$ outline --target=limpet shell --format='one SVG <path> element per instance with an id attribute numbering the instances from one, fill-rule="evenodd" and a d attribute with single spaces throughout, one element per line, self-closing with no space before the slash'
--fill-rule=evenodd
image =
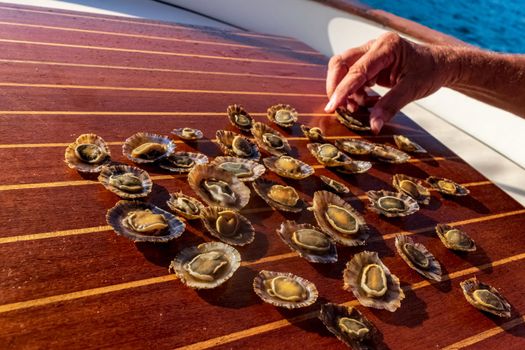
<path id="1" fill-rule="evenodd" d="M 316 220 L 320 228 L 338 243 L 347 246 L 363 245 L 369 236 L 368 232 L 368 228 L 364 219 L 351 205 L 336 194 L 326 191 L 316 191 L 313 198 L 312 207 L 307 209 L 313 211 Z M 339 220 L 348 220 L 348 227 L 335 228 L 336 221 L 330 217 L 330 212 L 337 216 Z M 341 215 L 346 215 L 346 217 L 341 217 Z M 333 225 L 330 221 L 334 223 Z"/>
<path id="2" fill-rule="evenodd" d="M 204 164 L 208 163 L 208 157 L 202 153 L 192 152 L 184 152 L 175 152 L 160 161 L 159 167 L 173 172 L 184 173 L 191 171 L 195 165 Z"/>
<path id="3" fill-rule="evenodd" d="M 269 120 L 273 122 L 282 127 L 287 128 L 292 126 L 298 119 L 298 112 L 291 106 L 287 104 L 278 104 L 272 106 L 268 108 L 267 112 L 267 116 Z"/>
<path id="4" fill-rule="evenodd" d="M 470 193 L 469 189 L 449 179 L 440 177 L 431 176 L 426 179 L 427 183 L 433 188 L 442 193 L 447 195 L 458 196 L 465 196 Z"/>
<path id="5" fill-rule="evenodd" d="M 347 109 L 343 107 L 336 108 L 336 116 L 339 122 L 347 127 L 347 128 L 360 131 L 371 130 L 370 123 L 368 114 L 362 116 L 358 113 L 352 113 Z"/>
<path id="6" fill-rule="evenodd" d="M 423 186 L 423 181 L 403 174 L 395 174 L 392 179 L 392 186 L 400 192 L 405 194 L 415 199 L 419 203 L 426 205 L 428 205 L 431 199 L 430 193 L 427 187 Z"/>
<path id="7" fill-rule="evenodd" d="M 372 163 L 368 161 L 364 161 L 354 160 L 350 163 L 340 166 L 332 168 L 339 172 L 346 174 L 357 174 L 364 173 L 371 169 L 372 167 Z"/>
<path id="8" fill-rule="evenodd" d="M 400 150 L 388 145 L 384 144 L 377 144 L 376 143 L 370 154 L 379 160 L 384 162 L 398 164 L 405 163 L 411 158 L 408 154 Z"/>
<path id="9" fill-rule="evenodd" d="M 242 246 L 251 243 L 255 237 L 255 231 L 250 221 L 245 217 L 237 212 L 227 208 L 214 206 L 212 206 L 201 209 L 201 221 L 211 235 L 228 244 Z M 228 229 L 232 229 L 232 231 L 228 231 Z M 236 228 L 232 228 L 233 225 Z"/>
<path id="10" fill-rule="evenodd" d="M 319 175 L 320 178 L 327 187 L 336 192 L 336 193 L 345 194 L 349 193 L 350 191 L 348 187 L 342 183 L 331 178 L 323 175 Z"/>
<path id="11" fill-rule="evenodd" d="M 214 206 L 218 205 L 232 209 L 240 210 L 249 203 L 250 195 L 250 189 L 234 175 L 226 171 L 210 165 L 196 165 L 188 175 L 188 182 L 193 191 L 205 202 L 209 205 Z M 227 184 L 232 193 L 229 198 L 224 197 L 222 201 L 215 200 L 209 191 L 206 190 L 202 187 L 205 181 L 219 181 Z M 220 195 L 221 189 L 217 187 L 217 195 Z"/>
<path id="12" fill-rule="evenodd" d="M 120 200 L 113 208 L 109 209 L 106 215 L 106 219 L 108 224 L 113 227 L 114 231 L 118 234 L 126 237 L 135 242 L 167 242 L 182 235 L 185 229 L 185 223 L 174 215 L 152 204 L 143 202 Z M 164 221 L 167 226 L 166 228 L 150 235 L 139 232 L 129 227 L 126 223 L 130 217 L 129 214 L 133 212 L 137 212 L 141 213 L 148 210 L 154 215 L 162 215 Z"/>
<path id="13" fill-rule="evenodd" d="M 193 128 L 185 127 L 183 128 L 177 128 L 172 130 L 171 133 L 186 141 L 193 141 L 204 138 L 203 137 L 203 133 L 201 130 Z"/>
<path id="14" fill-rule="evenodd" d="M 272 155 L 277 156 L 285 155 L 290 153 L 291 148 L 287 140 L 281 133 L 265 124 L 264 123 L 256 122 L 253 126 L 251 130 L 255 141 L 259 147 Z"/>
<path id="15" fill-rule="evenodd" d="M 336 336 L 341 341 L 354 350 L 368 350 L 376 348 L 372 342 L 377 332 L 375 327 L 357 308 L 344 306 L 331 303 L 328 303 L 321 306 L 319 318 L 330 332 Z M 350 323 L 350 330 L 344 330 L 340 324 L 346 324 Z"/>
<path id="16" fill-rule="evenodd" d="M 475 242 L 470 237 L 467 233 L 459 229 L 446 224 L 439 224 L 435 226 L 435 231 L 445 247 L 452 250 L 469 252 L 477 249 Z"/>
<path id="17" fill-rule="evenodd" d="M 478 309 L 498 316 L 507 318 L 511 317 L 511 304 L 501 295 L 497 289 L 487 284 L 478 281 L 475 276 L 460 283 L 464 296 L 469 303 Z"/>
<path id="18" fill-rule="evenodd" d="M 172 210 L 177 214 L 189 220 L 197 219 L 200 218 L 201 212 L 204 206 L 200 201 L 193 197 L 185 195 L 181 192 L 174 193 L 170 193 L 170 197 L 167 202 L 168 207 Z"/>
<path id="19" fill-rule="evenodd" d="M 368 208 L 376 213 L 384 215 L 388 217 L 401 217 L 411 215 L 419 210 L 419 206 L 416 200 L 409 196 L 403 193 L 394 192 L 383 190 L 378 191 L 370 191 L 366 192 L 370 203 Z"/>
<path id="20" fill-rule="evenodd" d="M 427 153 L 427 151 L 421 146 L 407 137 L 402 135 L 393 135 L 394 140 L 398 148 L 405 152 L 416 153 Z"/>
<path id="21" fill-rule="evenodd" d="M 254 121 L 252 117 L 249 114 L 241 105 L 234 104 L 227 107 L 227 111 L 228 117 L 232 125 L 236 127 L 242 131 L 248 132 L 252 128 Z"/>
<path id="22" fill-rule="evenodd" d="M 409 237 L 405 235 L 397 235 L 395 241 L 395 245 L 398 252 L 402 259 L 407 263 L 409 267 L 416 271 L 425 277 L 439 282 L 442 278 L 442 273 L 441 266 L 432 253 L 430 253 L 424 245 L 420 243 L 416 243 Z"/>
<path id="23" fill-rule="evenodd" d="M 318 294 L 316 286 L 311 282 L 303 278 L 290 273 L 278 272 L 262 270 L 254 279 L 253 284 L 253 288 L 256 294 L 265 302 L 275 306 L 290 309 L 301 308 L 311 305 L 317 300 Z M 284 290 L 281 290 L 281 295 L 277 290 L 280 285 L 284 285 Z"/>
<path id="24" fill-rule="evenodd" d="M 298 193 L 293 187 L 289 186 L 283 186 L 275 182 L 266 179 L 260 178 L 253 183 L 253 187 L 256 193 L 270 206 L 278 210 L 290 212 L 299 212 L 303 210 L 306 206 L 305 202 L 300 198 Z M 270 198 L 271 194 L 269 195 L 270 192 L 274 186 L 278 186 L 278 189 L 282 189 L 284 191 L 289 191 L 288 195 L 283 198 L 290 200 L 290 204 L 295 201 L 295 205 L 287 205 L 283 203 Z"/>
<path id="25" fill-rule="evenodd" d="M 330 237 L 324 234 L 321 230 L 314 226 L 309 224 L 298 224 L 294 221 L 289 220 L 282 223 L 279 229 L 276 230 L 281 239 L 289 246 L 291 250 L 298 252 L 299 256 L 312 263 L 333 263 L 337 262 L 338 258 L 336 246 L 332 241 Z M 301 237 L 310 238 L 310 242 L 301 241 Z M 306 243 L 316 243 L 319 245 L 310 245 Z M 311 237 L 307 237 L 309 233 Z"/>
<path id="26" fill-rule="evenodd" d="M 247 138 L 234 132 L 225 130 L 217 130 L 216 135 L 216 141 L 224 154 L 228 156 L 238 157 L 258 161 L 261 155 L 257 146 L 257 145 Z"/>
<path id="27" fill-rule="evenodd" d="M 365 140 L 353 138 L 346 138 L 340 139 L 335 140 L 334 145 L 339 149 L 344 152 L 354 155 L 366 155 L 370 154 L 372 150 L 375 146 L 375 144 Z"/>
<path id="28" fill-rule="evenodd" d="M 109 148 L 102 138 L 94 134 L 82 134 L 72 143 L 65 149 L 65 161 L 69 168 L 75 169 L 80 172 L 92 173 L 96 173 L 101 171 L 103 167 L 111 161 Z"/>
<path id="29" fill-rule="evenodd" d="M 174 152 L 176 145 L 172 140 L 165 136 L 149 133 L 139 132 L 126 139 L 122 147 L 123 154 L 130 160 L 136 163 L 153 163 L 163 158 L 167 157 Z M 135 153 L 141 148 L 145 148 L 145 152 L 149 147 L 151 152 L 146 152 L 144 156 L 136 156 Z"/>
<path id="30" fill-rule="evenodd" d="M 125 165 L 110 165 L 112 166 L 103 167 L 99 176 L 98 179 L 106 189 L 116 194 L 120 197 L 126 199 L 131 199 L 145 197 L 151 192 L 153 183 L 148 173 L 144 170 L 133 166 Z"/>
<path id="31" fill-rule="evenodd" d="M 310 143 L 306 145 L 310 152 L 317 160 L 321 164 L 328 167 L 335 167 L 340 166 L 351 163 L 352 159 L 348 156 L 340 151 L 337 147 L 329 143 L 319 144 L 321 143 Z"/>
<path id="32" fill-rule="evenodd" d="M 314 170 L 312 166 L 299 160 L 289 156 L 282 156 L 280 157 L 268 157 L 263 159 L 263 162 L 268 169 L 282 177 L 294 179 L 304 179 L 313 174 Z"/>
<path id="33" fill-rule="evenodd" d="M 239 268 L 241 261 L 241 257 L 238 251 L 232 246 L 219 242 L 210 242 L 186 248 L 181 251 L 170 264 L 169 270 L 174 272 L 180 280 L 190 288 L 199 289 L 211 289 L 219 286 L 228 280 L 235 272 Z M 212 271 L 201 271 L 200 276 L 191 267 L 191 263 L 197 263 L 199 258 L 218 260 L 217 264 L 207 264 L 208 270 L 213 269 Z M 208 272 L 208 274 L 203 273 Z"/>
<path id="34" fill-rule="evenodd" d="M 344 282 L 344 289 L 352 292 L 357 299 L 363 306 L 386 310 L 393 312 L 401 306 L 401 302 L 405 296 L 400 284 L 398 277 L 390 273 L 390 271 L 379 258 L 377 252 L 364 251 L 355 255 L 347 264 L 343 274 Z M 378 271 L 382 276 L 381 285 L 370 288 L 367 283 L 367 271 Z M 379 281 L 375 278 L 370 281 L 376 282 Z M 382 290 L 378 290 L 379 286 Z"/>
<path id="35" fill-rule="evenodd" d="M 324 137 L 323 131 L 318 127 L 310 127 L 303 124 L 300 127 L 302 131 L 305 136 L 310 142 L 317 143 L 325 143 L 327 142 Z"/>
<path id="36" fill-rule="evenodd" d="M 255 180 L 264 174 L 266 169 L 263 165 L 251 160 L 242 158 L 225 156 L 221 156 L 215 158 L 210 164 L 218 168 L 229 172 L 236 176 L 240 181 L 244 182 L 253 181 Z"/>

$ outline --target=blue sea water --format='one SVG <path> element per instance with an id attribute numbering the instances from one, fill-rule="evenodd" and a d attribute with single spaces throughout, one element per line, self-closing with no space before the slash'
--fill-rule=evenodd
<path id="1" fill-rule="evenodd" d="M 431 28 L 453 36 L 479 47 L 501 52 L 518 53 L 525 53 L 525 0 L 416 0 L 358 0 L 362 3 L 374 8 L 384 10 L 427 26 Z"/>

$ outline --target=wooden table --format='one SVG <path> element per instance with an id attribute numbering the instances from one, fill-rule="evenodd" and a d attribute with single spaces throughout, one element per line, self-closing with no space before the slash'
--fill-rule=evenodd
<path id="1" fill-rule="evenodd" d="M 108 348 L 203 349 L 207 348 L 264 349 L 342 349 L 346 347 L 330 334 L 316 317 L 320 304 L 326 301 L 356 305 L 353 295 L 343 290 L 341 276 L 345 263 L 362 248 L 340 248 L 338 264 L 312 265 L 292 253 L 274 232 L 285 218 L 314 223 L 310 212 L 291 215 L 271 210 L 254 193 L 245 212 L 257 230 L 255 243 L 239 249 L 244 262 L 239 270 L 223 287 L 207 291 L 193 291 L 167 272 L 170 261 L 183 247 L 211 240 L 199 222 L 191 222 L 182 237 L 168 244 L 136 244 L 115 234 L 105 222 L 105 214 L 119 199 L 92 179 L 67 168 L 63 161 L 64 148 L 81 133 L 94 132 L 109 141 L 114 160 L 128 162 L 121 154 L 121 141 L 139 130 L 167 134 L 175 127 L 200 127 L 207 138 L 194 147 L 177 141 L 178 150 L 195 149 L 213 157 L 220 153 L 212 140 L 217 129 L 233 130 L 224 113 L 228 104 L 241 103 L 260 121 L 266 121 L 265 108 L 276 103 L 289 103 L 299 110 L 301 123 L 321 126 L 332 139 L 345 136 L 358 137 L 323 112 L 325 58 L 293 39 L 264 35 L 43 9 L 0 5 L 0 161 L 2 165 L 0 192 L 2 230 L 0 234 L 0 349 L 67 349 Z M 431 152 L 402 165 L 375 164 L 370 173 L 345 177 L 316 166 L 316 175 L 330 175 L 348 184 L 353 194 L 346 197 L 365 217 L 373 229 L 367 250 L 378 251 L 385 264 L 400 278 L 407 297 L 395 313 L 358 307 L 381 330 L 383 346 L 395 349 L 423 349 L 468 346 L 479 349 L 524 349 L 525 329 L 521 315 L 524 310 L 525 260 L 524 209 L 406 117 L 398 116 L 379 137 L 363 136 L 376 142 L 392 142 L 391 134 L 407 134 Z M 422 178 L 432 175 L 449 177 L 469 187 L 472 196 L 448 200 L 433 191 L 431 204 L 416 214 L 403 219 L 385 219 L 366 209 L 365 190 L 389 188 L 393 173 L 403 173 Z M 321 295 L 316 304 L 304 310 L 281 310 L 263 303 L 252 291 L 252 278 L 262 269 L 291 272 L 315 282 Z M 475 275 L 500 289 L 514 306 L 511 320 L 500 320 L 478 312 L 464 300 L 458 282 Z M 395 251 L 393 240 L 396 233 L 410 234 L 434 253 L 444 268 L 445 280 L 441 283 L 428 283 L 402 261 Z M 478 243 L 478 252 L 457 255 L 445 249 L 434 233 L 435 223 L 447 222 L 465 229 Z M 190 194 L 185 178 L 148 168 L 156 184 L 148 200 L 164 208 L 168 193 L 180 190 Z M 308 151 L 298 126 L 288 133 L 296 156 L 311 164 L 317 164 Z M 293 184 L 307 201 L 322 184 L 315 176 Z M 271 173 L 267 177 L 283 182 Z"/>

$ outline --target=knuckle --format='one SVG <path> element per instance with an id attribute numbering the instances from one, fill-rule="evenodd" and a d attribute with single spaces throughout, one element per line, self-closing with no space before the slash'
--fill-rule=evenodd
<path id="1" fill-rule="evenodd" d="M 335 55 L 330 58 L 328 65 L 329 68 L 337 68 L 342 66 L 345 64 L 343 59 L 341 55 Z"/>

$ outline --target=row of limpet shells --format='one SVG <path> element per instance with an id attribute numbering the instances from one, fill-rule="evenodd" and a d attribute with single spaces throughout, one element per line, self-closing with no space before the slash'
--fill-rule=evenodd
<path id="1" fill-rule="evenodd" d="M 298 121 L 298 112 L 291 106 L 287 104 L 275 104 L 277 105 L 270 106 L 267 111 L 267 116 L 270 121 L 284 128 L 289 128 Z M 228 106 L 227 111 L 228 117 L 232 125 L 238 128 L 242 131 L 250 131 L 250 130 L 254 124 L 254 120 L 244 108 L 240 105 L 235 104 Z"/>

